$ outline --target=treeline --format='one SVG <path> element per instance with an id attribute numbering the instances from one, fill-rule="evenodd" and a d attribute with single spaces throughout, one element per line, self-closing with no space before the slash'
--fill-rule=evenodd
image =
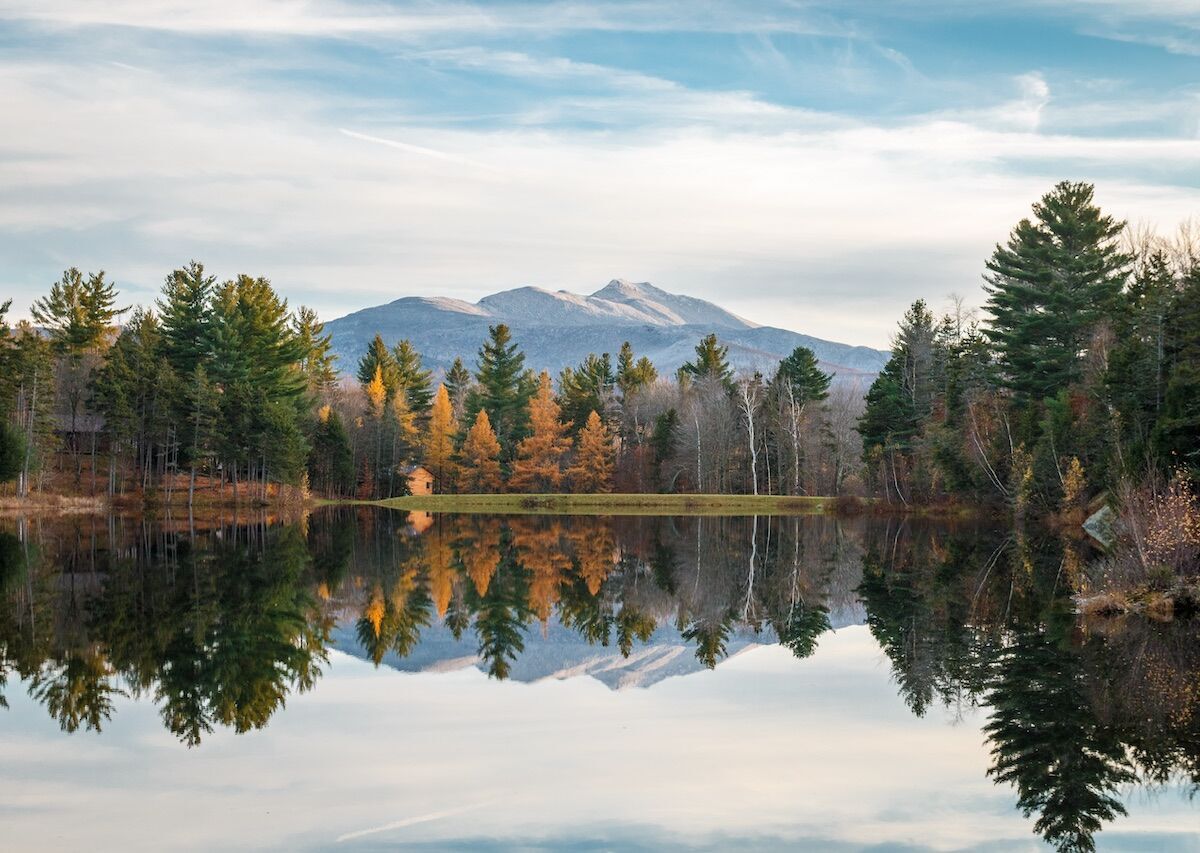
<path id="1" fill-rule="evenodd" d="M 853 427 L 859 396 L 849 387 L 833 393 L 812 352 L 800 346 L 768 375 L 734 372 L 715 334 L 700 340 L 694 358 L 668 379 L 626 342 L 615 356 L 595 353 L 556 377 L 533 373 L 506 326 L 492 326 L 470 370 L 459 358 L 437 383 L 409 340 L 389 345 L 377 335 L 349 377 L 339 377 L 327 334 L 312 310 L 291 311 L 266 279 L 243 275 L 221 284 L 195 261 L 169 275 L 154 308 L 124 309 L 106 275 L 68 270 L 32 308 L 34 320 L 10 329 L 0 321 L 0 403 L 7 415 L 0 443 L 0 481 L 16 479 L 19 494 L 43 488 L 194 501 L 198 491 L 229 498 L 267 500 L 284 485 L 330 497 L 382 498 L 406 494 L 414 468 L 425 467 L 439 492 L 715 492 L 789 494 L 839 494 L 856 471 L 859 446 Z"/>
<path id="2" fill-rule="evenodd" d="M 951 498 L 1006 505 L 1017 512 L 1081 514 L 1099 494 L 1119 495 L 1132 484 L 1160 481 L 1179 472 L 1185 478 L 1200 478 L 1200 235 L 1183 226 L 1171 241 L 1149 233 L 1137 234 L 1095 206 L 1091 184 L 1062 182 L 1033 206 L 1033 218 L 1020 221 L 987 262 L 983 322 L 960 308 L 938 319 L 922 300 L 915 303 L 900 322 L 890 361 L 869 392 L 860 425 L 868 483 L 878 495 L 897 505 Z"/>
<path id="3" fill-rule="evenodd" d="M 266 496 L 269 483 L 301 485 L 307 467 L 315 425 L 316 402 L 333 390 L 336 381 L 329 341 L 314 313 L 304 308 L 292 313 L 267 280 L 244 275 L 220 284 L 195 261 L 169 275 L 154 309 L 117 308 L 118 294 L 102 272 L 85 276 L 73 268 L 31 307 L 36 326 L 24 321 L 11 330 L 0 321 L 0 401 L 8 415 L 2 439 L 0 480 L 16 479 L 20 495 L 44 485 L 47 474 L 60 474 L 55 488 L 103 489 L 112 496 L 132 489 L 144 494 L 185 488 L 192 497 L 198 476 L 220 479 L 234 496 Z"/>
<path id="4" fill-rule="evenodd" d="M 357 365 L 357 387 L 343 387 L 336 400 L 321 410 L 310 483 L 319 494 L 385 497 L 404 493 L 404 472 L 418 464 L 429 470 L 438 492 L 690 492 L 800 494 L 839 492 L 854 468 L 859 445 L 852 429 L 856 400 L 853 391 L 830 395 L 831 376 L 821 371 L 812 352 L 800 346 L 768 378 L 758 373 L 736 374 L 715 334 L 705 337 L 674 377 L 662 378 L 653 364 L 624 343 L 614 361 L 609 353 L 588 355 L 580 365 L 562 370 L 555 382 L 548 373 L 534 374 L 505 325 L 491 328 L 471 371 L 458 358 L 437 387 L 408 340 L 390 347 L 377 335 Z"/>

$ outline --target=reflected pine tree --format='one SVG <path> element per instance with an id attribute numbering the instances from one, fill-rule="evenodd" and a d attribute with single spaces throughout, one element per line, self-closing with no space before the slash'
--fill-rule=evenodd
<path id="1" fill-rule="evenodd" d="M 781 642 L 800 660 L 812 655 L 816 650 L 818 638 L 827 631 L 831 630 L 828 608 L 821 604 L 807 605 L 801 600 L 791 608 L 782 624 L 772 623 Z"/>
<path id="2" fill-rule="evenodd" d="M 75 732 L 82 726 L 91 731 L 101 732 L 102 723 L 110 719 L 113 709 L 113 696 L 126 695 L 114 683 L 112 670 L 104 656 L 95 648 L 82 653 L 69 655 L 63 660 L 48 664 L 33 677 L 29 694 L 45 705 L 50 715 L 58 721 L 64 732 Z"/>
<path id="3" fill-rule="evenodd" d="M 992 743 L 993 768 L 988 772 L 999 782 L 1013 783 L 1018 793 L 1018 806 L 1026 816 L 1036 814 L 1035 830 L 1058 849 L 1066 851 L 1094 851 L 1094 836 L 1105 823 L 1127 812 L 1117 796 L 1119 787 L 1137 779 L 1116 726 L 1101 722 L 1087 696 L 1085 672 L 1078 652 L 1067 647 L 1065 638 L 1053 636 L 1062 626 L 1054 625 L 1048 631 L 1034 630 L 1022 632 L 995 659 L 987 700 L 993 711 L 984 729 Z"/>
<path id="4" fill-rule="evenodd" d="M 509 537 L 505 534 L 501 539 L 499 547 L 499 558 L 485 592 L 481 594 L 477 589 L 468 589 L 467 604 L 475 614 L 474 628 L 478 638 L 478 653 L 489 675 L 500 680 L 509 676 L 512 664 L 524 649 L 525 628 L 534 615 L 528 604 L 529 580 L 528 574 L 518 561 Z"/>

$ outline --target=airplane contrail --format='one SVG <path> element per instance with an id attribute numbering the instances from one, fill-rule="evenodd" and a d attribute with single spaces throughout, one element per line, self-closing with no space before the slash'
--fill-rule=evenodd
<path id="1" fill-rule="evenodd" d="M 389 139 L 361 133 L 343 128 L 339 128 L 340 133 L 351 138 L 382 145 L 424 156 L 456 163 L 492 172 L 499 172 L 496 168 L 486 164 L 434 149 Z"/>
<path id="2" fill-rule="evenodd" d="M 456 808 L 434 812 L 402 819 L 379 826 L 351 832 L 339 836 L 335 841 L 339 843 L 370 835 L 450 817 L 489 805 L 488 801 Z"/>

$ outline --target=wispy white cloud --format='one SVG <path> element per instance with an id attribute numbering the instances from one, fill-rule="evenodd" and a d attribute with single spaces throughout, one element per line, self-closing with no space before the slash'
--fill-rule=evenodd
<path id="1" fill-rule="evenodd" d="M 780 2 L 738 16 L 735 4 L 388 4 L 309 0 L 261 0 L 252 4 L 47 0 L 35 4 L 0 0 L 0 18 L 53 26 L 54 49 L 10 56 L 0 64 L 4 132 L 0 134 L 0 293 L 15 295 L 18 313 L 67 264 L 109 269 L 138 298 L 148 298 L 167 269 L 196 256 L 224 275 L 246 270 L 271 276 L 288 295 L 331 316 L 409 293 L 438 293 L 473 298 L 498 288 L 530 283 L 585 291 L 617 275 L 717 299 L 750 318 L 855 342 L 884 344 L 895 316 L 914 297 L 974 291 L 984 256 L 1054 179 L 1100 177 L 1100 200 L 1120 216 L 1169 223 L 1195 213 L 1194 175 L 1200 127 L 1152 136 L 1128 125 L 1129 119 L 1184 122 L 1199 104 L 1189 91 L 1122 105 L 1113 97 L 1073 99 L 1060 75 L 1032 67 L 991 79 L 952 106 L 870 116 L 800 107 L 741 84 L 683 84 L 662 67 L 563 55 L 549 39 L 498 39 L 497 34 L 616 28 L 675 28 L 747 33 L 733 43 L 786 82 L 811 73 L 778 32 L 839 33 L 842 64 L 820 80 L 861 91 L 878 86 L 854 59 L 868 55 L 889 74 L 920 79 L 920 64 L 855 27 L 827 24 L 805 3 L 798 14 Z M 370 76 L 348 51 L 306 52 L 307 39 L 272 39 L 235 57 L 216 33 L 341 36 L 369 47 Z M 428 80 L 448 91 L 487 82 L 478 100 L 442 105 L 438 88 L 423 102 L 413 93 Z M 156 54 L 157 30 L 206 36 L 189 40 L 183 56 Z M 445 117 L 468 104 L 503 118 Z M 100 35 L 112 49 L 97 53 L 73 48 Z M 524 96 L 489 100 L 511 82 Z M 1122 122 L 1122 134 L 1097 133 Z M 74 34 L 69 27 L 109 26 Z"/>
<path id="2" fill-rule="evenodd" d="M 183 0 L 110 0 L 100 4 L 85 0 L 3 0 L 0 4 L 0 18 L 28 20 L 59 26 L 118 26 L 195 33 L 241 33 L 339 36 L 369 34 L 420 36 L 441 33 L 471 33 L 603 31 L 634 32 L 782 32 L 798 34 L 846 34 L 850 31 L 829 15 L 818 15 L 802 6 L 781 2 L 754 9 L 730 0 L 701 0 L 685 4 L 661 0 L 637 2 L 585 2 L 581 0 L 541 3 L 497 3 L 437 2 L 396 4 L 339 0 L 212 0 L 201 5 Z"/>
<path id="3" fill-rule="evenodd" d="M 408 293 L 443 293 L 473 298 L 500 287 L 529 283 L 584 290 L 618 274 L 642 278 L 720 300 L 754 318 L 836 338 L 882 344 L 896 312 L 915 296 L 973 289 L 983 257 L 1065 164 L 1079 177 L 1098 167 L 1129 172 L 1148 162 L 1188 168 L 1198 155 L 1196 142 L 1166 139 L 1114 139 L 1046 135 L 981 116 L 938 115 L 885 125 L 836 119 L 736 132 L 684 123 L 627 134 L 544 128 L 445 128 L 379 119 L 367 133 L 328 124 L 324 105 L 304 95 L 211 87 L 161 74 L 133 75 L 107 64 L 0 67 L 12 133 L 0 139 L 0 224 L 14 239 L 0 251 L 10 262 L 36 244 L 46 270 L 73 264 L 107 268 L 121 280 L 153 288 L 168 268 L 195 256 L 227 275 L 244 269 L 269 275 L 295 300 L 312 302 L 328 316 Z M 1101 200 L 1121 216 L 1171 221 L 1194 211 L 1194 194 L 1167 186 L 1128 179 L 1102 184 Z M 18 309 L 34 295 L 18 290 Z"/>

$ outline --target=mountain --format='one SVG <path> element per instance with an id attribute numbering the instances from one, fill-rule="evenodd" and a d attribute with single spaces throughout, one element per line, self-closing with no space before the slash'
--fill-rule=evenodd
<path id="1" fill-rule="evenodd" d="M 505 322 L 526 354 L 527 366 L 555 374 L 564 367 L 578 364 L 589 352 L 616 354 L 623 341 L 629 340 L 638 356 L 647 355 L 665 376 L 692 357 L 695 345 L 703 336 L 714 332 L 728 349 L 734 368 L 769 371 L 799 344 L 811 348 L 826 370 L 836 373 L 840 380 L 864 383 L 881 370 L 889 355 L 883 351 L 823 340 L 791 331 L 756 324 L 705 300 L 667 292 L 650 284 L 615 280 L 588 296 L 527 286 L 487 296 L 474 303 L 443 297 L 405 297 L 384 305 L 364 309 L 326 323 L 343 370 L 351 373 L 374 334 L 380 334 L 389 345 L 407 337 L 422 354 L 426 366 L 445 371 L 458 356 L 471 366 L 490 325 Z"/>
<path id="2" fill-rule="evenodd" d="M 637 642 L 627 659 L 616 647 L 590 644 L 578 633 L 553 617 L 543 626 L 532 626 L 523 633 L 524 649 L 512 663 L 509 678 L 524 683 L 580 677 L 593 678 L 613 690 L 648 688 L 668 678 L 704 672 L 706 668 L 696 656 L 694 643 L 685 639 L 670 618 L 664 618 L 646 642 Z M 485 665 L 478 655 L 478 639 L 470 632 L 457 640 L 445 622 L 436 620 L 421 631 L 420 640 L 408 656 L 402 657 L 390 651 L 383 658 L 384 665 L 402 672 L 447 672 L 473 667 L 484 669 Z M 768 629 L 760 635 L 742 627 L 730 633 L 725 643 L 726 659 L 764 644 L 776 643 L 778 638 Z M 353 619 L 338 621 L 331 632 L 331 645 L 339 651 L 363 659 L 368 655 L 358 642 Z M 833 630 L 865 623 L 865 611 L 857 604 L 829 614 Z"/>

